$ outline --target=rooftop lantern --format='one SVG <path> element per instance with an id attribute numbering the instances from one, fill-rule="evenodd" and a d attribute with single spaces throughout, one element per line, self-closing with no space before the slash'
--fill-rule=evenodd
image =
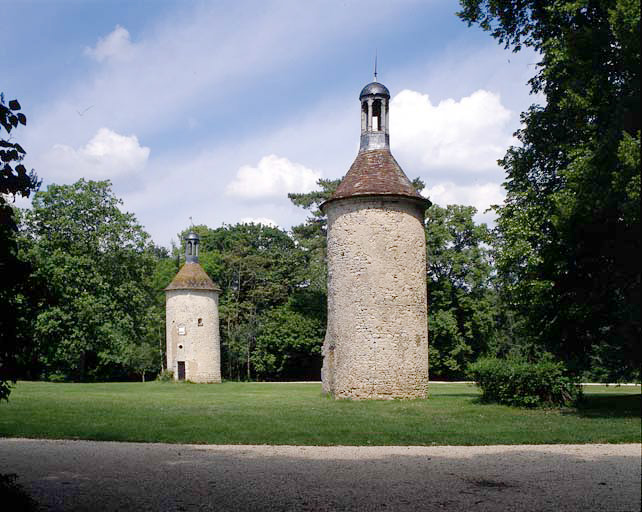
<path id="1" fill-rule="evenodd" d="M 190 231 L 185 239 L 186 243 L 185 252 L 186 259 L 186 263 L 198 263 L 199 260 L 198 257 L 199 248 L 198 248 L 200 240 L 199 236 L 194 232 Z"/>

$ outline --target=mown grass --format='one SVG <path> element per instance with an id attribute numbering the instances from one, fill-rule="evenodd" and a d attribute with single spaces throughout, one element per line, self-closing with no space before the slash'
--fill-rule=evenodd
<path id="1" fill-rule="evenodd" d="M 480 403 L 478 390 L 470 384 L 430 384 L 430 399 L 410 401 L 336 401 L 322 396 L 320 384 L 239 383 L 229 382 L 217 385 L 154 383 L 65 384 L 61 383 L 19 382 L 12 392 L 8 403 L 0 403 L 0 437 L 17 437 L 183 443 L 229 444 L 358 445 L 454 445 L 640 442 L 640 388 L 586 387 L 584 401 L 578 408 L 530 410 Z"/>

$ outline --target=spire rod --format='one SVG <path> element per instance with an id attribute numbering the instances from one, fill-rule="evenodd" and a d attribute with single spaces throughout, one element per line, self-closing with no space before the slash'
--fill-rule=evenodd
<path id="1" fill-rule="evenodd" d="M 377 51 L 375 48 L 375 53 L 374 70 L 374 82 L 377 82 L 377 74 L 378 76 L 377 69 Z"/>

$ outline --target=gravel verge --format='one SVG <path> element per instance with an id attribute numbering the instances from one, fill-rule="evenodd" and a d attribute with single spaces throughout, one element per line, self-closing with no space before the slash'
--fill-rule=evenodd
<path id="1" fill-rule="evenodd" d="M 343 447 L 215 445 L 186 445 L 18 439 L 0 439 L 0 473 L 16 473 L 19 481 L 44 510 L 138 511 L 145 510 L 183 511 L 190 510 L 369 510 L 530 511 L 639 511 L 641 502 L 640 485 L 641 444 L 590 445 L 441 446 L 437 447 Z"/>

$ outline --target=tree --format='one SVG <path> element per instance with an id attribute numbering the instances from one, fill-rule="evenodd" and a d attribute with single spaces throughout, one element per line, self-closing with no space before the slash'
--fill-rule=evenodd
<path id="1" fill-rule="evenodd" d="M 155 347 L 152 344 L 144 343 L 143 344 L 133 345 L 129 345 L 126 350 L 126 359 L 128 363 L 128 367 L 133 371 L 141 376 L 142 382 L 145 382 L 145 376 L 147 372 L 153 371 L 159 369 L 159 354 Z"/>
<path id="2" fill-rule="evenodd" d="M 320 380 L 321 356 L 321 348 L 325 331 L 325 323 L 317 317 L 308 315 L 303 311 L 297 310 L 296 304 L 290 303 L 269 310 L 260 317 L 256 341 L 256 346 L 251 357 L 258 376 L 264 379 L 281 379 L 285 378 L 301 380 Z"/>
<path id="3" fill-rule="evenodd" d="M 327 307 L 325 301 L 327 286 L 326 247 L 327 241 L 327 218 L 319 208 L 322 203 L 330 198 L 340 183 L 341 179 L 331 180 L 319 179 L 317 183 L 321 190 L 304 193 L 289 193 L 288 197 L 294 204 L 311 212 L 311 216 L 302 224 L 292 228 L 293 237 L 305 253 L 308 271 L 307 277 L 312 288 L 323 293 L 323 308 Z"/>
<path id="4" fill-rule="evenodd" d="M 26 153 L 20 144 L 11 141 L 10 134 L 19 124 L 26 125 L 26 116 L 20 112 L 21 106 L 17 100 L 12 100 L 5 104 L 4 94 L 0 93 L 0 161 L 1 168 L 0 173 L 0 284 L 0 353 L 0 400 L 8 398 L 10 391 L 10 381 L 15 381 L 16 357 L 24 343 L 18 327 L 22 304 L 19 297 L 25 289 L 29 274 L 29 265 L 19 259 L 16 239 L 17 225 L 13 207 L 7 201 L 18 196 L 29 197 L 30 193 L 38 188 L 40 183 L 33 171 L 28 172 L 22 162 Z M 6 131 L 8 139 L 2 134 L 2 130 Z"/>
<path id="5" fill-rule="evenodd" d="M 154 247 L 155 263 L 153 274 L 151 280 L 151 287 L 154 292 L 154 306 L 151 313 L 154 317 L 152 328 L 157 336 L 157 353 L 160 355 L 157 361 L 161 370 L 166 369 L 166 294 L 164 290 L 170 283 L 180 269 L 180 256 L 177 248 L 173 246 L 173 255 L 164 247 Z"/>
<path id="6" fill-rule="evenodd" d="M 518 51 L 524 46 L 532 48 L 541 55 L 537 73 L 530 81 L 532 92 L 545 95 L 545 105 L 534 105 L 522 115 L 523 128 L 516 132 L 522 146 L 510 148 L 501 163 L 507 174 L 505 203 L 498 208 L 498 245 L 496 257 L 506 301 L 518 314 L 521 339 L 559 355 L 575 372 L 590 370 L 609 380 L 627 379 L 640 374 L 640 268 L 638 264 L 640 223 L 640 4 L 632 0 L 461 0 L 460 17 L 470 25 L 476 23 L 508 48 Z"/>
<path id="7" fill-rule="evenodd" d="M 485 224 L 477 225 L 473 219 L 476 209 L 470 206 L 452 205 L 442 208 L 434 204 L 426 211 L 426 224 L 428 284 L 430 343 L 430 370 L 433 377 L 451 379 L 464 377 L 468 364 L 493 347 L 496 336 L 496 326 L 498 314 L 497 296 L 491 284 L 492 268 L 489 245 L 490 234 Z"/>
<path id="8" fill-rule="evenodd" d="M 125 376 L 131 365 L 132 345 L 158 345 L 154 309 L 154 291 L 150 279 L 154 265 L 153 247 L 148 236 L 132 214 L 120 211 L 121 201 L 112 194 L 110 181 L 86 181 L 82 179 L 72 185 L 53 185 L 35 194 L 32 209 L 23 211 L 23 238 L 26 256 L 34 267 L 33 277 L 45 291 L 39 302 L 33 325 L 33 334 L 41 366 L 47 375 L 80 380 Z"/>

